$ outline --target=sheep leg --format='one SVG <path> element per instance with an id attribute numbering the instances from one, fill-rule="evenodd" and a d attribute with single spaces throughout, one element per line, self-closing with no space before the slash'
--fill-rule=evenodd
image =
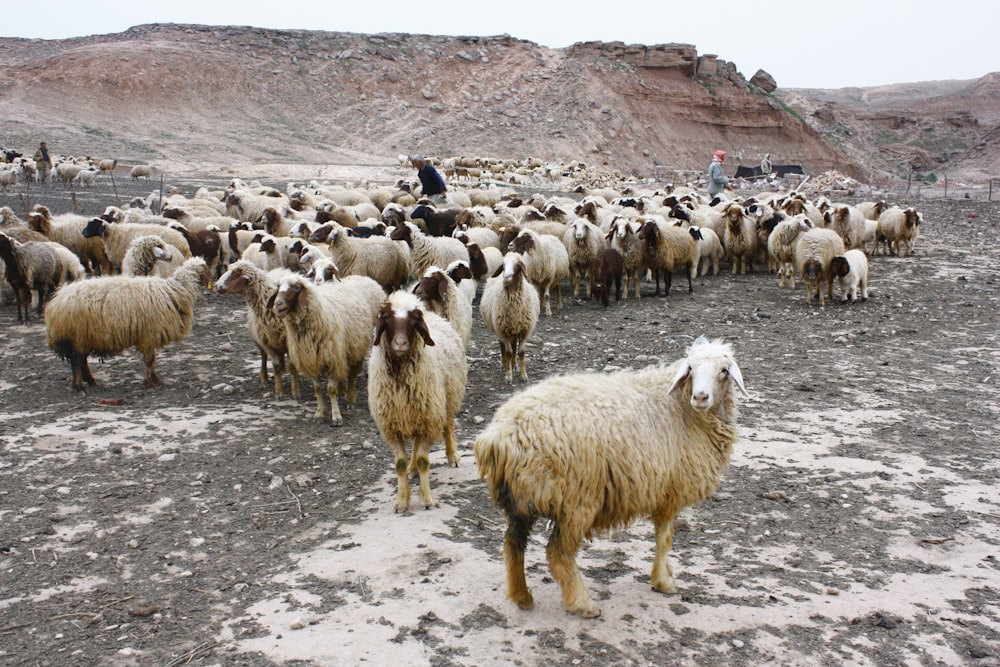
<path id="1" fill-rule="evenodd" d="M 266 386 L 270 383 L 270 379 L 267 368 L 268 353 L 264 349 L 258 346 L 258 350 L 260 355 L 260 362 L 259 381 L 262 386 Z M 276 396 L 280 396 L 280 394 L 276 384 L 275 392 Z"/>
<path id="2" fill-rule="evenodd" d="M 512 354 L 510 350 L 510 343 L 503 341 L 499 341 L 501 355 L 502 367 L 506 382 L 509 384 L 513 382 L 512 371 Z"/>
<path id="3" fill-rule="evenodd" d="M 520 346 L 518 346 L 516 354 L 519 368 L 519 376 L 522 383 L 527 382 L 527 376 L 525 360 L 525 351 L 523 341 Z"/>
<path id="4" fill-rule="evenodd" d="M 327 393 L 330 403 L 330 409 L 331 421 L 334 426 L 339 426 L 343 425 L 343 420 L 339 406 L 338 399 L 341 384 L 328 377 L 327 382 Z"/>
<path id="5" fill-rule="evenodd" d="M 405 443 L 399 442 L 389 442 L 393 452 L 395 460 L 395 466 L 397 477 L 397 496 L 395 512 L 400 513 L 407 511 L 410 503 L 410 488 L 408 474 L 409 474 Z"/>
<path id="6" fill-rule="evenodd" d="M 71 352 L 69 356 L 69 360 L 71 365 L 72 377 L 72 385 L 74 390 L 78 392 L 84 390 L 83 384 L 84 378 L 84 371 L 79 354 Z M 86 358 L 84 357 L 83 361 L 85 362 Z"/>
<path id="7" fill-rule="evenodd" d="M 142 352 L 145 368 L 144 385 L 144 389 L 149 389 L 159 383 L 159 379 L 155 372 L 154 366 L 156 353 L 155 350 L 151 350 Z"/>
<path id="8" fill-rule="evenodd" d="M 539 289 L 540 296 L 542 300 L 543 306 L 544 311 L 547 316 L 551 316 L 552 314 L 550 303 L 550 294 L 548 286 L 544 287 L 539 286 L 538 291 Z"/>
<path id="9" fill-rule="evenodd" d="M 322 379 L 314 379 L 313 381 L 314 393 L 316 401 L 316 409 L 313 416 L 313 420 L 316 421 L 324 420 L 327 416 L 325 400 L 323 394 Z"/>
<path id="10" fill-rule="evenodd" d="M 431 445 L 430 441 L 425 439 L 421 440 L 414 439 L 413 450 L 413 456 L 419 476 L 419 494 L 425 509 L 429 509 L 435 505 L 430 489 L 429 480 L 429 453 Z M 452 442 L 455 436 L 452 433 Z M 454 447 L 454 441 L 451 446 Z"/>
<path id="11" fill-rule="evenodd" d="M 556 302 L 557 308 L 561 309 L 563 306 L 563 302 L 561 290 L 561 283 L 556 283 L 554 286 L 556 294 Z"/>
<path id="12" fill-rule="evenodd" d="M 298 399 L 300 398 L 300 377 L 297 368 L 289 361 L 287 366 L 290 377 L 291 385 L 291 394 L 293 398 Z"/>
<path id="13" fill-rule="evenodd" d="M 581 543 L 581 538 L 561 529 L 560 523 L 556 522 L 546 550 L 551 573 L 561 587 L 564 607 L 571 613 L 587 618 L 597 618 L 601 612 L 592 599 L 587 591 L 576 563 L 575 558 Z"/>
<path id="14" fill-rule="evenodd" d="M 534 522 L 534 518 L 528 518 L 509 516 L 504 541 L 504 558 L 507 574 L 507 596 L 519 607 L 526 610 L 533 608 L 533 597 L 527 586 L 524 563 L 524 557 L 531 529 Z"/>
<path id="15" fill-rule="evenodd" d="M 458 467 L 460 458 L 457 449 L 457 444 L 455 436 L 455 428 L 453 419 L 448 419 L 444 429 L 444 439 L 446 452 L 446 456 L 448 463 L 451 467 Z"/>
<path id="16" fill-rule="evenodd" d="M 673 580 L 672 571 L 667 555 L 671 549 L 674 532 L 674 525 L 673 518 L 659 518 L 654 521 L 655 529 L 655 553 L 653 566 L 651 574 L 651 584 L 653 588 L 666 594 L 676 594 L 677 590 Z"/>
<path id="17" fill-rule="evenodd" d="M 687 274 L 689 293 L 693 293 L 692 276 L 692 272 L 696 272 L 696 268 L 689 264 Z"/>

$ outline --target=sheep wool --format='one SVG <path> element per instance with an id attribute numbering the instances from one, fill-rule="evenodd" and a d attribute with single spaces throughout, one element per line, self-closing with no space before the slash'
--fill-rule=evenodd
<path id="1" fill-rule="evenodd" d="M 385 302 L 378 316 L 373 347 L 368 366 L 368 400 L 370 412 L 383 438 L 393 451 L 397 476 L 396 512 L 405 512 L 410 506 L 409 472 L 418 472 L 420 500 L 426 509 L 435 505 L 429 486 L 429 452 L 432 444 L 440 438 L 444 439 L 447 462 L 456 467 L 459 461 L 455 436 L 455 419 L 464 398 L 467 379 L 467 363 L 461 339 L 452 326 L 443 317 L 423 310 L 417 297 L 409 292 L 395 291 Z M 411 455 L 407 458 L 407 445 L 412 440 Z"/>
<path id="2" fill-rule="evenodd" d="M 534 600 L 525 580 L 525 551 L 533 524 L 543 516 L 554 524 L 547 550 L 550 572 L 562 589 L 565 610 L 589 619 L 601 614 L 585 587 L 574 559 L 583 539 L 628 525 L 638 517 L 650 517 L 657 537 L 650 584 L 663 593 L 677 592 L 667 554 L 672 544 L 674 517 L 684 508 L 713 494 L 738 436 L 736 390 L 747 393 L 730 345 L 698 338 L 684 356 L 670 365 L 613 373 L 584 373 L 552 377 L 514 396 L 501 406 L 473 444 L 480 477 L 485 479 L 495 502 L 505 511 L 508 521 L 504 542 L 508 597 L 523 609 L 531 609 Z"/>
<path id="3" fill-rule="evenodd" d="M 487 327 L 498 339 L 500 344 L 502 369 L 507 383 L 512 383 L 515 363 L 518 367 L 520 382 L 526 382 L 525 347 L 538 321 L 540 310 L 540 301 L 537 290 L 527 281 L 524 259 L 517 253 L 510 252 L 505 256 L 501 273 L 487 280 L 480 302 L 480 312 Z"/>
<path id="4" fill-rule="evenodd" d="M 57 291 L 46 308 L 45 319 L 48 344 L 59 356 L 68 360 L 72 368 L 74 389 L 82 391 L 84 382 L 90 385 L 96 384 L 88 366 L 88 356 L 95 353 L 102 359 L 116 355 L 133 346 L 144 358 L 145 368 L 144 387 L 148 389 L 160 382 L 154 368 L 156 351 L 169 343 L 183 340 L 191 331 L 194 312 L 193 307 L 201 287 L 208 284 L 207 264 L 200 257 L 187 260 L 171 278 L 115 276 L 94 278 L 72 283 Z"/>

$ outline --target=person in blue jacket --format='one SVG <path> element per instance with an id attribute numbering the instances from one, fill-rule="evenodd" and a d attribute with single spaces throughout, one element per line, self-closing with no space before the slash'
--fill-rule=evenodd
<path id="1" fill-rule="evenodd" d="M 422 155 L 418 154 L 411 157 L 411 163 L 417 170 L 417 175 L 421 183 L 421 187 L 422 195 L 427 197 L 436 203 L 447 203 L 447 187 L 443 177 Z"/>

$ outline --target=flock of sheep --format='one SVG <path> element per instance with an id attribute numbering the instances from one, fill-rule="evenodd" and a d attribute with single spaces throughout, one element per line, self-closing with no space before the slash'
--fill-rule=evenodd
<path id="1" fill-rule="evenodd" d="M 74 389 L 96 384 L 87 358 L 112 356 L 134 346 L 144 356 L 146 388 L 157 385 L 156 351 L 190 334 L 198 293 L 213 280 L 215 292 L 244 297 L 249 335 L 260 353 L 259 381 L 282 397 L 287 372 L 291 396 L 299 399 L 301 375 L 314 382 L 315 418 L 343 424 L 339 399 L 355 404 L 357 380 L 367 366 L 367 401 L 373 422 L 393 453 L 398 481 L 395 510 L 404 513 L 411 506 L 410 475 L 418 475 L 420 505 L 431 508 L 429 451 L 442 438 L 449 466 L 458 464 L 454 425 L 465 394 L 468 375 L 466 356 L 476 310 L 499 343 L 503 378 L 528 382 L 524 348 L 539 320 L 562 306 L 562 284 L 608 308 L 613 287 L 616 300 L 641 297 L 641 285 L 663 279 L 668 297 L 674 272 L 684 270 L 689 293 L 697 275 L 718 274 L 724 260 L 734 274 L 769 268 L 794 288 L 796 276 L 807 284 L 807 300 L 832 298 L 836 278 L 844 299 L 867 299 L 870 255 L 912 253 L 922 214 L 876 201 L 853 206 L 786 192 L 711 201 L 692 188 L 645 192 L 632 187 L 577 192 L 578 197 L 527 197 L 497 188 L 449 191 L 454 204 L 441 209 L 423 200 L 413 182 L 390 187 L 343 187 L 320 183 L 290 184 L 285 191 L 235 180 L 224 190 L 199 189 L 194 197 L 153 195 L 127 209 L 108 207 L 102 216 L 55 215 L 38 205 L 22 221 L 8 208 L 0 209 L 0 261 L 18 304 L 18 320 L 28 323 L 34 290 L 50 348 L 70 362 Z M 700 338 L 673 364 L 629 372 L 566 375 L 542 380 L 510 398 L 473 442 L 478 469 L 509 522 L 504 543 L 509 598 L 524 609 L 533 605 L 525 580 L 524 552 L 533 523 L 544 517 L 554 524 L 546 555 L 568 611 L 588 618 L 600 613 L 583 584 L 574 559 L 583 539 L 643 517 L 652 519 L 657 534 L 651 585 L 666 594 L 675 590 L 668 558 L 677 512 L 713 494 L 737 438 L 737 393 L 747 394 L 732 347 Z"/>
<path id="2" fill-rule="evenodd" d="M 39 169 L 37 163 L 16 150 L 0 147 L 3 160 L 0 164 L 0 189 L 4 193 L 17 189 L 19 182 L 44 183 L 60 182 L 77 186 L 90 187 L 94 186 L 99 176 L 113 173 L 118 165 L 117 159 L 99 159 L 88 156 L 57 156 L 53 158 L 51 168 Z M 153 169 L 149 164 L 136 164 L 130 168 L 130 178 L 134 180 L 151 178 Z"/>

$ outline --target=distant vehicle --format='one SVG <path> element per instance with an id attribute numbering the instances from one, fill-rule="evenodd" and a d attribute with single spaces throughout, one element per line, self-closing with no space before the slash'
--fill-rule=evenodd
<path id="1" fill-rule="evenodd" d="M 748 179 L 763 178 L 765 175 L 760 165 L 752 166 L 738 165 L 734 178 L 744 178 Z M 786 174 L 805 174 L 803 167 L 799 165 L 772 165 L 771 172 L 778 177 L 782 177 Z"/>

